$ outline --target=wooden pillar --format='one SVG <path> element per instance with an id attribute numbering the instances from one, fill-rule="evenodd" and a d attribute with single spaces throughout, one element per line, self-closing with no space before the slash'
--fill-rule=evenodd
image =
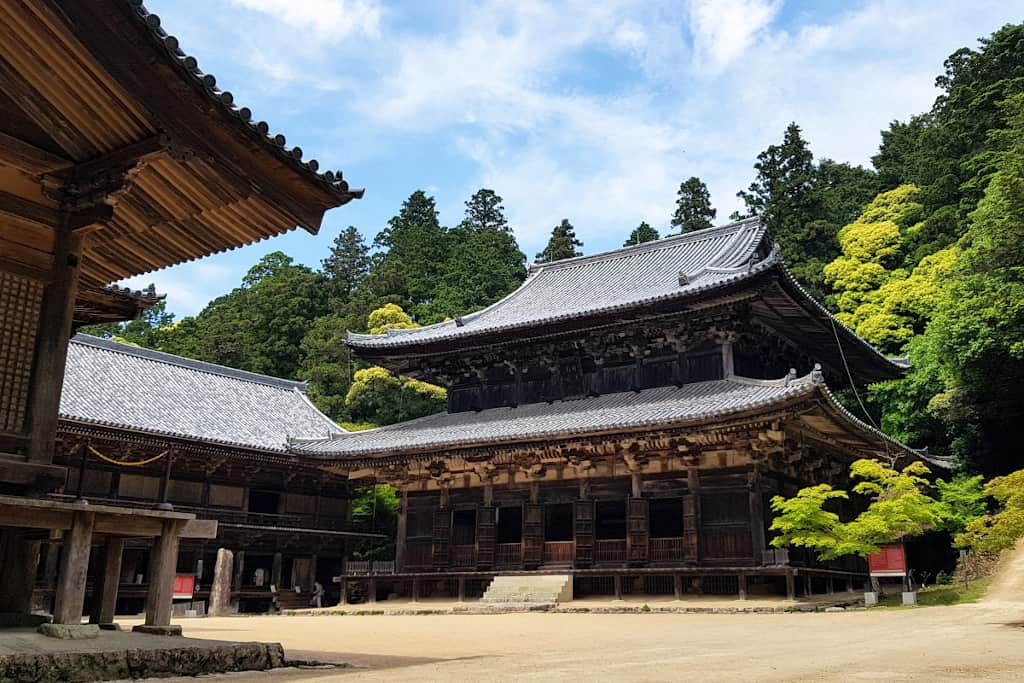
<path id="1" fill-rule="evenodd" d="M 33 367 L 29 405 L 29 432 L 28 461 L 47 465 L 53 462 L 57 429 L 59 403 L 65 373 L 68 344 L 71 333 L 74 306 L 78 284 L 79 264 L 82 246 L 82 237 L 67 226 L 68 213 L 65 209 L 61 214 L 61 224 L 55 231 L 52 279 L 48 285 L 43 296 Z M 63 605 L 71 609 L 74 605 L 73 601 Z"/>
<path id="2" fill-rule="evenodd" d="M 232 585 L 233 552 L 225 548 L 219 548 L 217 552 L 213 578 L 211 586 L 210 599 L 207 612 L 211 616 L 223 615 L 230 612 L 231 589 Z"/>
<path id="3" fill-rule="evenodd" d="M 642 494 L 642 477 L 640 472 L 633 472 L 631 475 L 631 496 L 634 498 L 640 498 Z"/>
<path id="4" fill-rule="evenodd" d="M 703 595 L 703 576 L 696 576 L 691 579 L 690 586 L 694 594 L 699 595 Z"/>
<path id="5" fill-rule="evenodd" d="M 795 600 L 796 596 L 795 581 L 795 577 L 793 573 L 787 573 L 785 579 L 786 577 L 786 582 L 787 600 Z"/>
<path id="6" fill-rule="evenodd" d="M 145 606 L 145 626 L 169 626 L 173 599 L 173 588 L 176 571 L 180 531 L 183 524 L 180 520 L 164 520 L 160 536 L 156 540 L 150 556 L 149 581 Z"/>
<path id="7" fill-rule="evenodd" d="M 766 541 L 764 511 L 764 499 L 761 476 L 758 466 L 755 464 L 750 474 L 749 495 L 750 518 L 753 560 L 756 567 L 764 564 L 764 551 L 766 547 Z"/>
<path id="8" fill-rule="evenodd" d="M 404 570 L 406 560 L 408 501 L 408 495 L 407 491 L 403 489 L 400 493 L 397 515 L 397 525 L 395 555 L 395 571 L 400 572 Z"/>
<path id="9" fill-rule="evenodd" d="M 812 579 L 809 575 L 805 575 L 804 579 L 805 595 L 807 597 L 811 597 L 813 594 L 813 588 Z"/>
<path id="10" fill-rule="evenodd" d="M 615 574 L 613 578 L 614 592 L 614 600 L 622 600 L 622 592 L 621 575 Z"/>
<path id="11" fill-rule="evenodd" d="M 173 511 L 173 505 L 168 501 L 169 491 L 169 483 L 174 454 L 172 449 L 164 458 L 164 468 L 160 483 L 159 496 L 159 501 L 155 508 L 162 510 Z"/>
<path id="12" fill-rule="evenodd" d="M 834 594 L 834 588 L 833 579 L 830 575 L 827 579 L 827 587 L 826 585 L 827 594 L 831 596 Z"/>
<path id="13" fill-rule="evenodd" d="M 747 600 L 747 578 L 745 574 L 739 574 L 737 578 L 738 578 L 738 600 Z"/>
<path id="14" fill-rule="evenodd" d="M 232 591 L 237 592 L 242 589 L 244 573 L 245 550 L 237 550 L 234 555 L 234 574 L 232 582 Z"/>
<path id="15" fill-rule="evenodd" d="M 95 585 L 93 604 L 90 616 L 90 623 L 105 625 L 113 624 L 114 620 L 121 570 L 124 540 L 118 537 L 108 537 L 104 545 L 102 557 L 102 570 Z"/>
<path id="16" fill-rule="evenodd" d="M 78 479 L 76 490 L 76 502 L 85 502 L 84 491 L 84 486 L 88 460 L 88 443 L 84 442 L 78 445 L 79 462 Z"/>
<path id="17" fill-rule="evenodd" d="M 410 598 L 412 602 L 416 602 L 419 600 L 420 592 L 420 578 L 413 578 L 412 580 Z"/>
<path id="18" fill-rule="evenodd" d="M 55 599 L 53 622 L 59 624 L 77 625 L 81 623 L 92 534 L 95 516 L 92 512 L 79 510 L 73 514 L 72 527 L 65 534 Z"/>
<path id="19" fill-rule="evenodd" d="M 39 560 L 42 540 L 27 540 L 24 530 L 9 528 L 0 532 L 0 557 L 4 558 L 0 564 L 0 613 L 5 612 L 23 614 L 30 614 L 32 606 L 32 597 Z"/>
<path id="20" fill-rule="evenodd" d="M 494 490 L 493 483 L 488 481 L 483 488 L 483 505 L 488 507 L 493 506 L 493 496 Z"/>
<path id="21" fill-rule="evenodd" d="M 283 557 L 281 552 L 275 552 L 272 559 L 272 564 L 270 582 L 279 592 L 282 589 L 281 580 Z"/>
<path id="22" fill-rule="evenodd" d="M 682 576 L 676 573 L 673 577 L 673 592 L 675 600 L 681 600 L 683 592 L 682 580 Z"/>
<path id="23" fill-rule="evenodd" d="M 689 466 L 687 470 L 687 492 L 683 497 L 683 527 L 685 555 L 688 563 L 699 564 L 701 555 L 700 550 L 700 479 L 699 472 L 696 466 Z"/>
<path id="24" fill-rule="evenodd" d="M 465 595 L 466 581 L 465 577 L 458 577 L 458 602 L 465 602 Z"/>
<path id="25" fill-rule="evenodd" d="M 348 596 L 347 593 L 348 583 L 346 579 L 341 579 L 339 583 L 340 596 L 339 597 L 339 606 L 343 607 L 347 604 L 347 600 Z"/>
<path id="26" fill-rule="evenodd" d="M 734 360 L 732 344 L 730 340 L 727 339 L 722 342 L 721 347 L 722 358 L 723 378 L 729 378 L 734 376 Z"/>
<path id="27" fill-rule="evenodd" d="M 854 592 L 854 582 L 852 577 L 848 577 L 846 581 L 846 591 L 850 593 Z"/>
<path id="28" fill-rule="evenodd" d="M 368 588 L 367 599 L 369 603 L 376 603 L 377 597 L 377 592 L 376 579 L 371 577 L 368 582 Z"/>

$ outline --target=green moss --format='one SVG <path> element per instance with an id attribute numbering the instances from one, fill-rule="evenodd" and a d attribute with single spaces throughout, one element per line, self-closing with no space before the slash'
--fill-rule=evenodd
<path id="1" fill-rule="evenodd" d="M 376 428 L 378 425 L 368 422 L 339 422 L 339 425 L 346 430 L 350 432 L 356 432 Z"/>

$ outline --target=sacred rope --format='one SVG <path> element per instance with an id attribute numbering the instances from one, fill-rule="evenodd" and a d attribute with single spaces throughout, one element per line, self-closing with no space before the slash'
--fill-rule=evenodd
<path id="1" fill-rule="evenodd" d="M 105 461 L 116 465 L 128 467 L 135 467 L 147 465 L 158 460 L 167 455 L 171 452 L 168 450 L 148 459 L 140 461 L 122 461 L 111 458 L 105 455 L 90 445 L 89 450 L 92 454 Z"/>

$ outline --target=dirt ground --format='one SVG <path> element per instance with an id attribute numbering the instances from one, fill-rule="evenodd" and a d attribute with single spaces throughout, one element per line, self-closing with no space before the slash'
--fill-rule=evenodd
<path id="1" fill-rule="evenodd" d="M 281 641 L 289 658 L 349 662 L 354 668 L 329 670 L 294 670 L 209 677 L 203 681 L 272 683 L 302 681 L 355 683 L 365 681 L 572 681 L 589 680 L 656 681 L 701 680 L 731 681 L 902 680 L 1024 680 L 1024 604 L 998 603 L 947 607 L 803 614 L 509 614 L 497 615 L 230 617 L 183 621 L 187 637 Z"/>

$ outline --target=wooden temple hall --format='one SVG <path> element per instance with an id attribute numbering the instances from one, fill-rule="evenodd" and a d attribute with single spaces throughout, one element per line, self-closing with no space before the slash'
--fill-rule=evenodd
<path id="1" fill-rule="evenodd" d="M 37 577 L 52 576 L 53 622 L 79 625 L 89 589 L 95 620 L 110 621 L 122 567 L 143 575 L 146 627 L 159 630 L 169 625 L 180 548 L 194 548 L 190 566 L 217 544 L 258 549 L 272 544 L 254 528 L 299 523 L 251 516 L 274 507 L 271 498 L 248 491 L 247 472 L 256 487 L 275 479 L 276 512 L 321 519 L 341 514 L 311 492 L 338 486 L 292 464 L 282 445 L 287 436 L 326 434 L 330 429 L 297 389 L 266 378 L 246 377 L 107 346 L 95 340 L 68 342 L 76 325 L 131 319 L 158 299 L 154 291 L 132 292 L 110 286 L 112 282 L 250 243 L 300 227 L 315 234 L 325 211 L 361 196 L 334 171 L 325 172 L 235 103 L 137 0 L 26 0 L 0 3 L 0 545 L 0 621 L 17 624 L 29 612 Z M 216 386 L 229 394 L 221 400 L 235 419 L 254 394 L 285 414 L 261 424 L 259 413 L 227 426 L 209 405 Z M 153 465 L 128 469 L 93 457 L 93 449 L 113 461 L 145 461 L 167 451 Z M 309 574 L 315 548 L 304 547 L 300 573 Z M 190 414 L 189 399 L 205 402 L 202 414 Z M 224 516 L 202 514 L 215 506 Z M 137 397 L 152 391 L 148 404 Z"/>
<path id="2" fill-rule="evenodd" d="M 818 565 L 800 554 L 769 548 L 770 497 L 823 481 L 843 485 L 852 459 L 881 456 L 903 461 L 919 456 L 846 412 L 827 388 L 899 377 L 902 365 L 885 357 L 832 318 L 794 282 L 757 218 L 608 252 L 534 267 L 521 288 L 484 310 L 435 325 L 372 336 L 351 334 L 347 343 L 364 360 L 448 388 L 448 412 L 395 425 L 313 441 L 293 440 L 293 451 L 318 457 L 330 471 L 392 484 L 401 493 L 395 576 L 341 576 L 345 584 L 371 582 L 370 596 L 390 591 L 418 596 L 457 590 L 463 596 L 478 594 L 495 575 L 531 573 L 571 575 L 575 595 L 639 593 L 789 594 L 845 587 L 867 575 L 859 564 Z"/>

